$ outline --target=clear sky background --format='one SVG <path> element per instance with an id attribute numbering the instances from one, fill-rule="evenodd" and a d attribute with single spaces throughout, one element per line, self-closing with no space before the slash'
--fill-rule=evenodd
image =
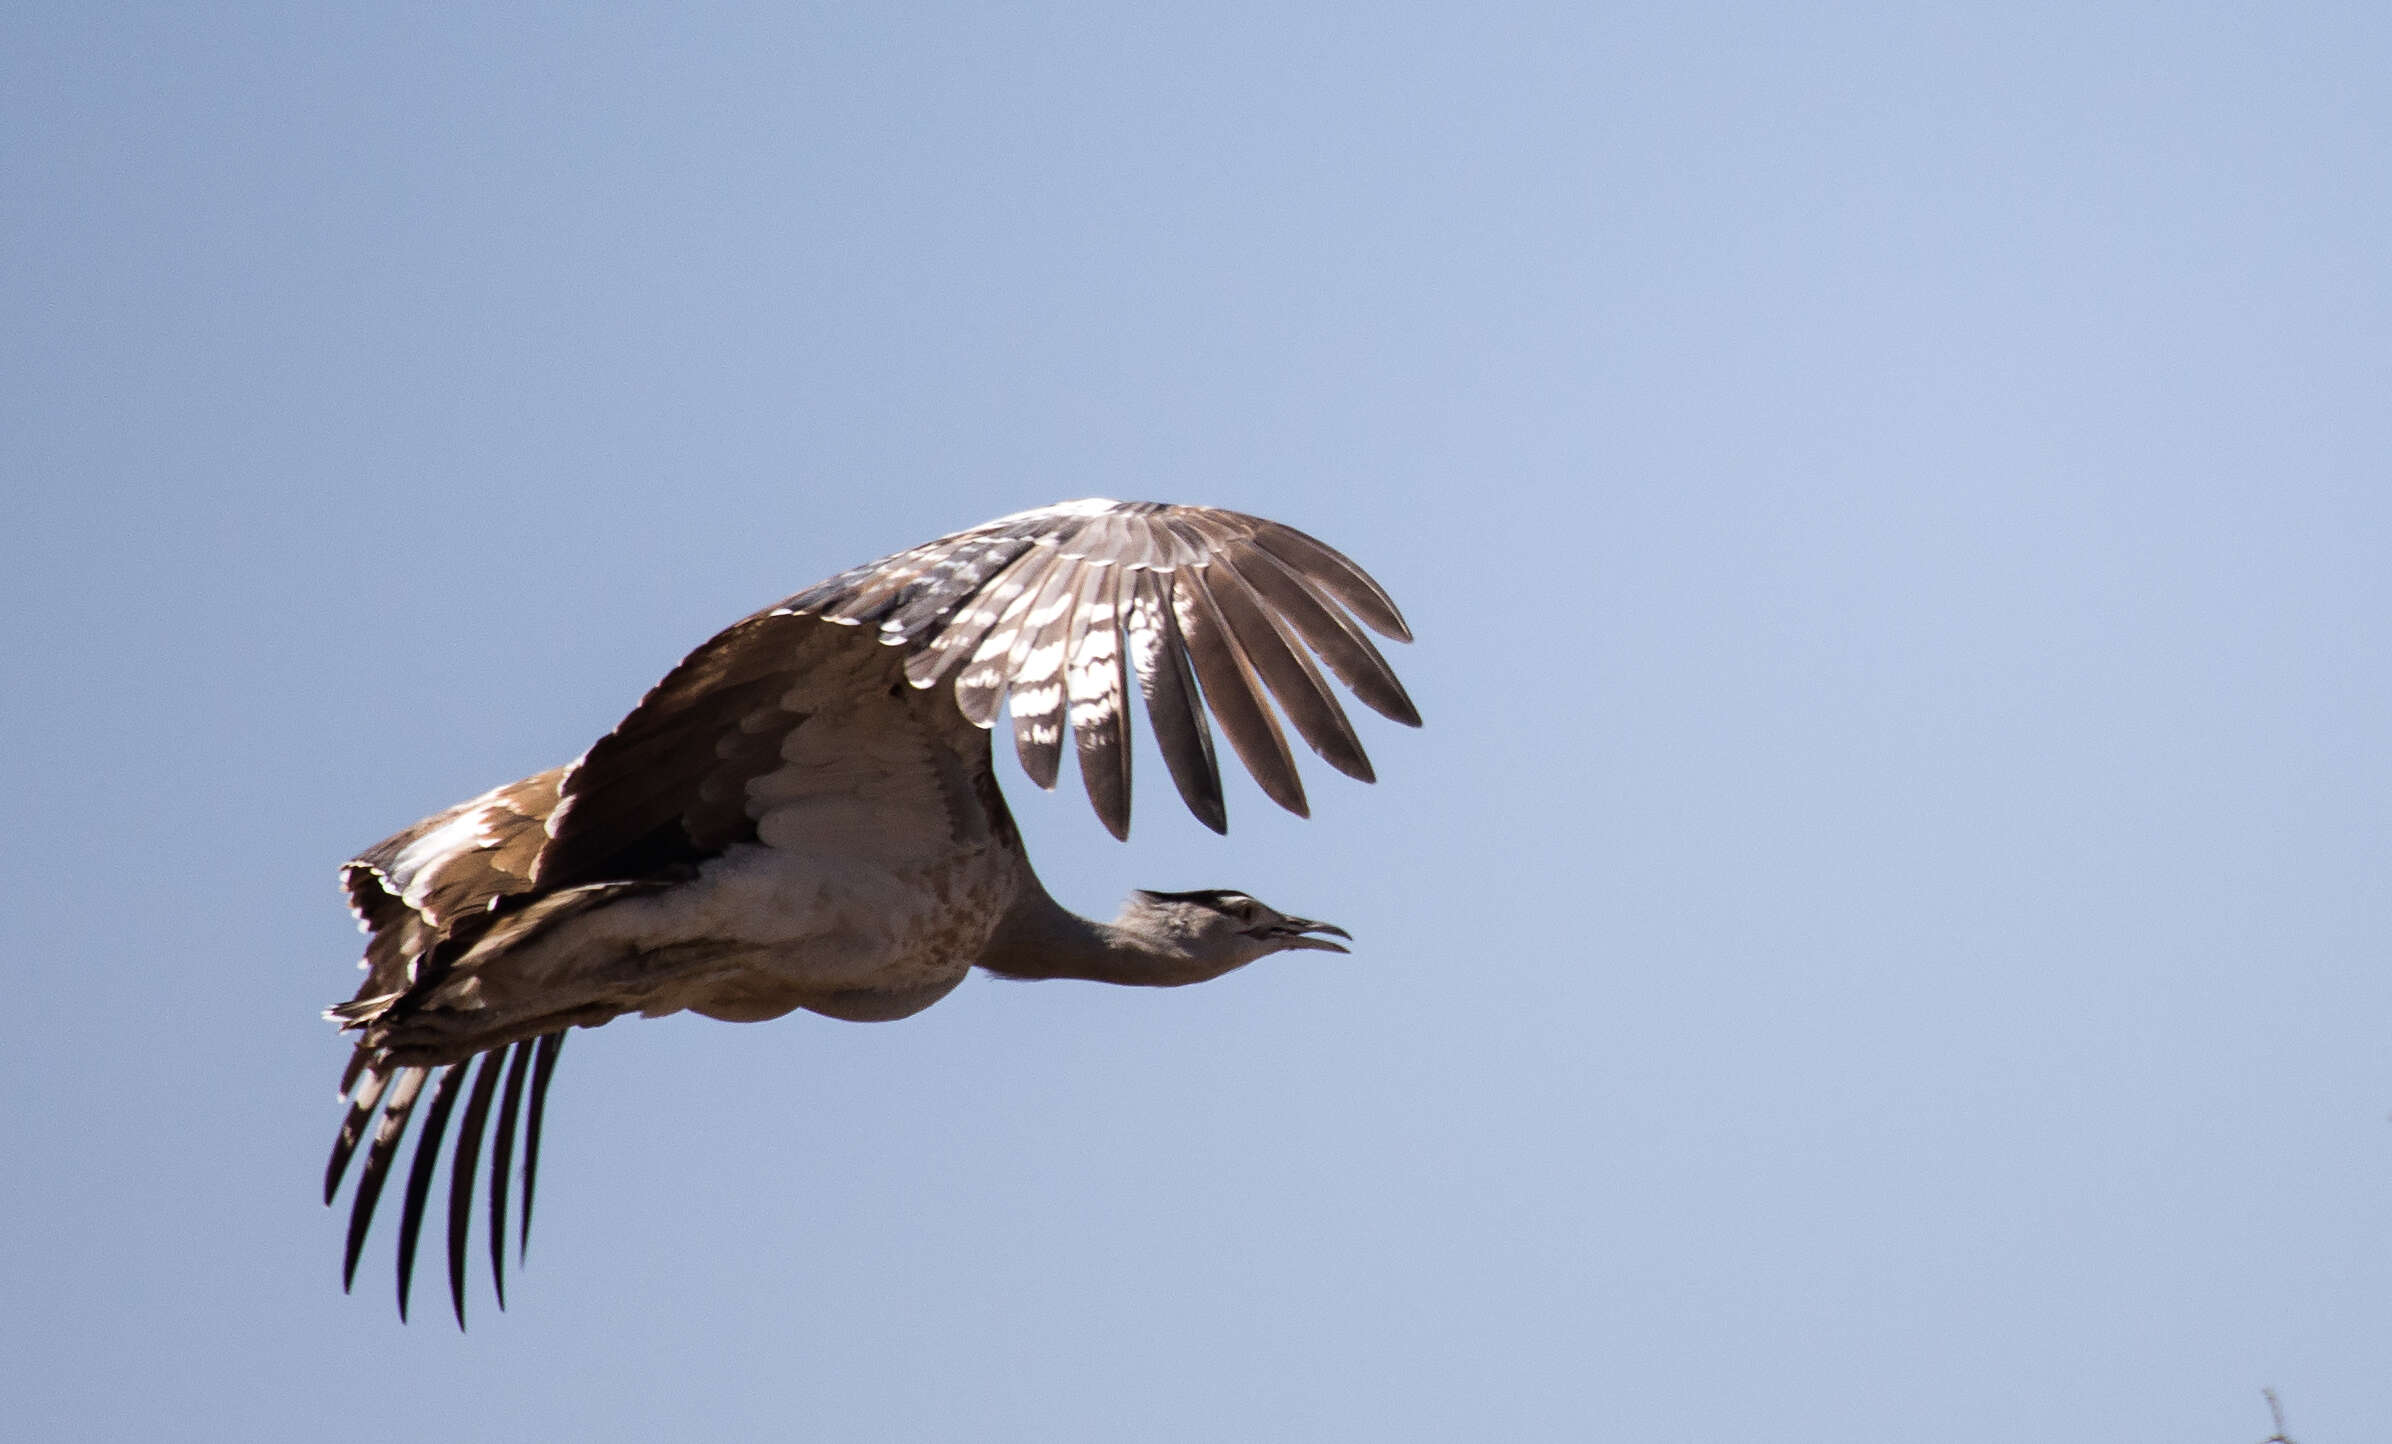
<path id="1" fill-rule="evenodd" d="M 842 6 L 16 6 L 0 22 L 0 488 L 0 878 L 0 1389 L 12 1438 L 1622 1439 L 2258 1441 L 2271 1385 L 2303 1444 L 2392 1434 L 2392 11 L 2383 6 Z M 1067 903 L 1106 915 L 1127 888 L 1232 885 L 1356 932 L 1356 956 L 1294 955 L 1176 993 L 975 981 L 902 1024 L 627 1022 L 572 1038 L 557 1079 L 529 1268 L 459 1336 L 431 1268 L 404 1329 L 391 1306 L 387 1219 L 351 1297 L 337 1283 L 342 1218 L 315 1198 L 344 1047 L 315 1013 L 355 985 L 336 863 L 429 810 L 574 755 L 710 630 L 838 569 L 1006 511 L 1087 494 L 1228 504 L 1311 529 L 1377 572 L 1419 633 L 1397 656 L 1429 726 L 1366 725 L 1378 787 L 1313 769 L 1314 819 L 1281 817 L 1241 779 L 1224 841 L 1181 814 L 1149 752 L 1132 845 L 1113 844 L 1075 793 L 1012 792 L 1046 879 Z"/>

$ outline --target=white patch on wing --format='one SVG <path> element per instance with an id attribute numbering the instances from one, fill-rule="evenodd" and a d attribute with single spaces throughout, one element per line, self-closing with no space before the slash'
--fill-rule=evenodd
<path id="1" fill-rule="evenodd" d="M 1016 685 L 1011 694 L 1011 703 L 1017 720 L 1049 718 L 1058 711 L 1062 703 L 1063 687 L 1051 681 L 1031 686 Z"/>
<path id="2" fill-rule="evenodd" d="M 1072 656 L 1065 678 L 1070 699 L 1069 718 L 1074 727 L 1088 726 L 1113 716 L 1118 709 L 1118 633 L 1114 621 L 1114 608 L 1109 596 L 1088 602 L 1086 627 Z"/>
<path id="3" fill-rule="evenodd" d="M 1026 653 L 1022 664 L 1015 674 L 1015 696 L 1020 696 L 1022 682 L 1043 683 L 1054 677 L 1061 668 L 1065 646 L 1059 641 L 1031 647 Z"/>
<path id="4" fill-rule="evenodd" d="M 1076 602 L 1076 593 L 1068 588 L 1051 594 L 1043 605 L 1035 606 L 1027 625 L 1034 630 L 1041 629 L 1070 610 Z"/>
<path id="5" fill-rule="evenodd" d="M 1126 628 L 1133 667 L 1143 686 L 1150 685 L 1163 663 L 1163 628 L 1158 608 L 1152 599 L 1140 594 L 1131 604 Z"/>
<path id="6" fill-rule="evenodd" d="M 408 844 L 393 858 L 388 876 L 409 879 L 401 898 L 407 905 L 420 911 L 438 878 L 441 864 L 463 854 L 497 847 L 501 838 L 495 823 L 502 810 L 494 806 L 472 807 Z"/>
<path id="7" fill-rule="evenodd" d="M 451 854 L 495 845 L 495 838 L 490 828 L 486 809 L 476 808 L 466 811 L 412 841 L 396 855 L 391 870 L 403 874 L 413 873 L 427 863 Z"/>
<path id="8" fill-rule="evenodd" d="M 1072 500 L 1010 514 L 973 528 L 973 532 L 994 532 L 1008 527 L 1014 523 L 1041 517 L 1083 517 L 1097 515 L 1122 506 L 1118 500 L 1098 497 Z"/>
<path id="9" fill-rule="evenodd" d="M 1017 637 L 1023 629 L 1021 616 L 1035 599 L 1034 594 L 1025 588 L 1015 593 L 1001 615 L 1001 619 L 971 657 L 965 680 L 968 685 L 986 686 L 1002 676 L 1003 667 Z"/>

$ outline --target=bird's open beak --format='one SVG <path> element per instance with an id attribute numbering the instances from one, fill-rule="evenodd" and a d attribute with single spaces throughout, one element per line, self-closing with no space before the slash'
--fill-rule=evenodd
<path id="1" fill-rule="evenodd" d="M 1332 924 L 1294 917 L 1284 917 L 1271 926 L 1266 935 L 1287 950 L 1321 950 L 1344 954 L 1349 953 L 1349 949 L 1324 937 L 1316 937 L 1309 934 L 1325 934 L 1351 941 L 1351 935 L 1343 929 Z"/>

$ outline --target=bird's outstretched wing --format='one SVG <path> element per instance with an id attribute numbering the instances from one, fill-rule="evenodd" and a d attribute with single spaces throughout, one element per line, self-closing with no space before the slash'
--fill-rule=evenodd
<path id="1" fill-rule="evenodd" d="M 1342 773 L 1371 781 L 1370 762 L 1313 657 L 1382 716 L 1417 727 L 1419 715 L 1390 667 L 1357 621 L 1391 638 L 1410 641 L 1410 631 L 1387 593 L 1353 561 L 1292 527 L 1222 509 L 1091 499 L 1017 513 L 857 568 L 789 598 L 767 615 L 812 615 L 875 628 L 883 642 L 906 650 L 905 675 L 919 689 L 952 682 L 962 716 L 986 729 L 1009 700 L 1024 772 L 1045 788 L 1054 784 L 1064 732 L 1071 731 L 1091 803 L 1114 835 L 1126 838 L 1130 817 L 1129 676 L 1134 673 L 1163 754 L 1184 802 L 1210 827 L 1226 831 L 1225 808 L 1206 714 L 1208 709 L 1267 795 L 1301 816 L 1308 811 L 1302 786 L 1270 702 L 1274 698 L 1312 749 Z"/>

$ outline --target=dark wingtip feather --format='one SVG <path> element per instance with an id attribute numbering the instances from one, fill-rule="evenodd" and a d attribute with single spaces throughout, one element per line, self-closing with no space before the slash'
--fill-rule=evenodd
<path id="1" fill-rule="evenodd" d="M 1109 833 L 1119 841 L 1128 841 L 1131 820 L 1130 749 L 1125 735 L 1126 711 L 1122 712 L 1105 728 L 1078 726 L 1074 728 L 1078 763 L 1085 791 L 1094 810 Z"/>
<path id="2" fill-rule="evenodd" d="M 1260 694 L 1254 670 L 1198 570 L 1176 574 L 1172 595 L 1180 630 L 1207 702 L 1235 751 L 1267 797 L 1298 816 L 1309 816 L 1308 805 L 1295 765 L 1277 721 Z"/>
<path id="3" fill-rule="evenodd" d="M 398 1250 L 397 1289 L 398 1310 L 402 1322 L 406 1321 L 412 1275 L 423 1212 L 443 1135 L 467 1064 L 461 1063 L 446 1067 L 419 1136 L 405 1194 Z"/>
<path id="4" fill-rule="evenodd" d="M 492 1145 L 488 1240 L 495 1294 L 501 1311 L 506 1307 L 504 1276 L 509 1174 L 527 1067 L 535 1044 L 529 1038 L 514 1045 L 498 1110 L 498 1124 Z"/>
<path id="5" fill-rule="evenodd" d="M 541 1133 L 548 1087 L 565 1034 L 560 1031 L 542 1036 L 538 1041 L 529 1099 L 522 1180 L 523 1197 L 518 1262 L 528 1253 L 528 1237 L 533 1208 Z"/>
<path id="6" fill-rule="evenodd" d="M 343 1273 L 343 1292 L 350 1291 L 363 1246 L 392 1158 L 421 1089 L 426 1070 L 418 1067 L 398 1070 L 374 1136 L 353 1202 L 345 1246 Z"/>
<path id="7" fill-rule="evenodd" d="M 326 1206 L 332 1205 L 347 1167 L 371 1117 L 389 1085 L 392 1075 L 378 1072 L 353 1099 L 339 1132 L 325 1171 L 323 1196 Z"/>
<path id="8" fill-rule="evenodd" d="M 501 1048 L 485 1053 L 460 1123 L 456 1146 L 452 1156 L 448 1221 L 448 1262 L 454 1312 L 461 1332 L 465 1327 L 465 1260 L 470 1224 L 470 1212 L 478 1167 L 481 1143 L 506 1050 Z"/>
<path id="9" fill-rule="evenodd" d="M 1310 748 L 1339 772 L 1363 782 L 1375 782 L 1375 772 L 1341 705 L 1303 646 L 1288 634 L 1293 626 L 1274 617 L 1271 608 L 1237 567 L 1224 565 L 1205 568 L 1204 581 L 1254 675 L 1262 681 Z"/>
<path id="10" fill-rule="evenodd" d="M 1367 635 L 1326 591 L 1296 572 L 1270 552 L 1256 545 L 1232 551 L 1229 560 L 1236 571 L 1258 594 L 1266 598 L 1281 619 L 1289 623 L 1337 677 L 1374 711 L 1405 726 L 1421 726 L 1418 710 L 1387 661 Z"/>
<path id="11" fill-rule="evenodd" d="M 370 1061 L 369 1051 L 362 1046 L 353 1049 L 351 1057 L 345 1066 L 337 1092 L 339 1097 L 347 1097 L 365 1071 Z"/>
<path id="12" fill-rule="evenodd" d="M 1391 598 L 1375 579 L 1345 555 L 1291 526 L 1259 520 L 1255 540 L 1297 572 L 1326 589 L 1372 628 L 1394 639 L 1410 642 L 1414 636 Z"/>

